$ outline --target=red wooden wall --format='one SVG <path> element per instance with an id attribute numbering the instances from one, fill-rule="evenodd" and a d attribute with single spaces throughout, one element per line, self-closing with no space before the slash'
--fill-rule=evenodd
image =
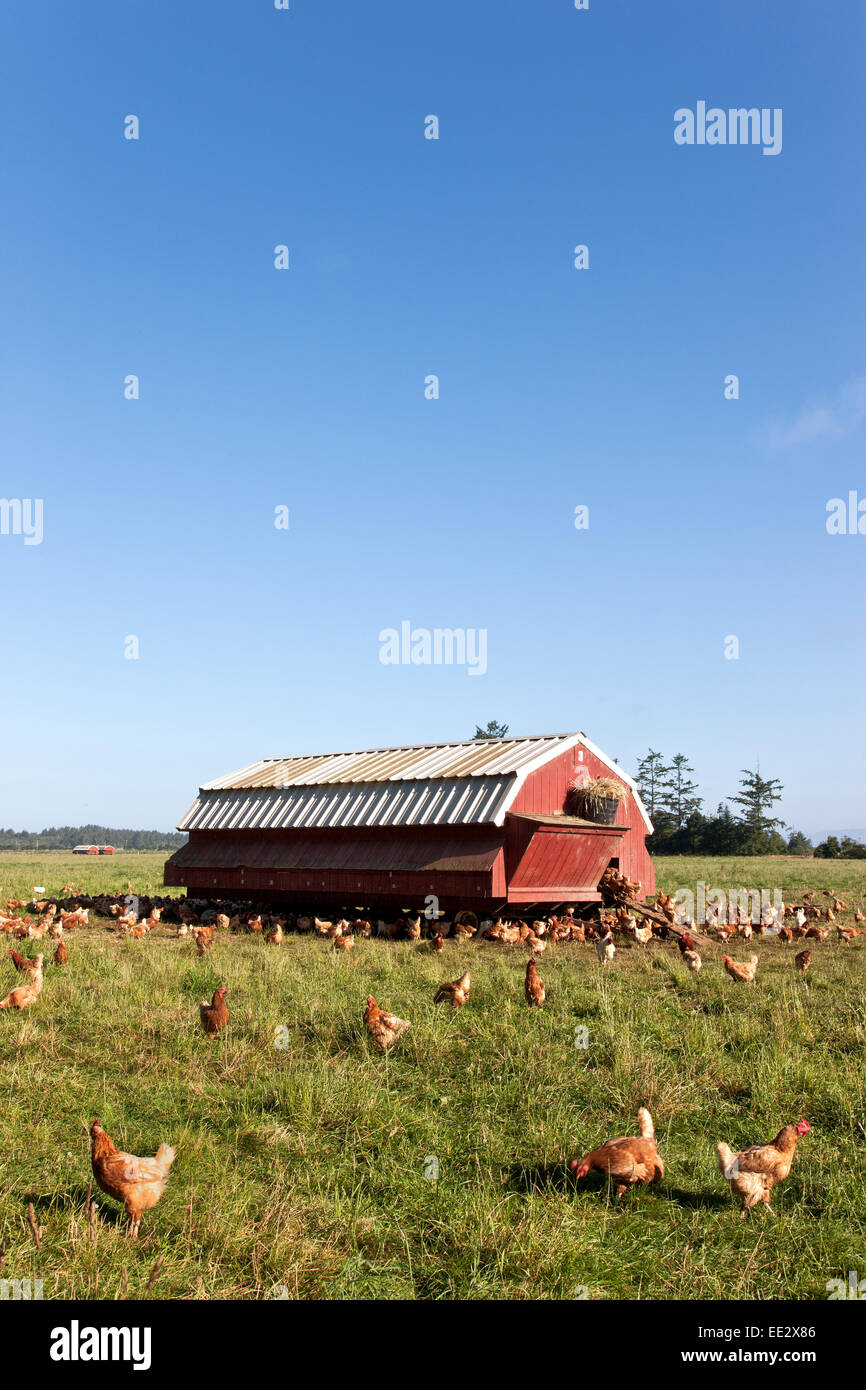
<path id="1" fill-rule="evenodd" d="M 510 810 L 527 814 L 550 815 L 563 810 L 568 789 L 583 768 L 587 769 L 590 777 L 605 776 L 615 777 L 621 783 L 625 780 L 587 749 L 580 745 L 560 755 L 529 775 Z M 626 827 L 618 850 L 620 871 L 641 883 L 641 896 L 653 895 L 655 891 L 654 867 L 645 845 L 646 826 L 629 787 L 627 799 L 618 808 L 616 825 Z"/>

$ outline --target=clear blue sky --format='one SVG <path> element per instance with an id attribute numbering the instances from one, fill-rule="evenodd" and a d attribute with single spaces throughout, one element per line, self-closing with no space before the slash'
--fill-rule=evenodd
<path id="1" fill-rule="evenodd" d="M 859 3 L 592 0 L 586 13 L 564 0 L 293 0 L 286 14 L 266 0 L 108 0 L 46 7 L 14 0 L 2 17 L 3 224 L 2 496 L 44 499 L 43 544 L 0 535 L 5 665 L 0 823 L 18 828 L 90 821 L 161 829 L 174 824 L 202 782 L 261 756 L 459 738 L 494 716 L 521 734 L 581 729 L 630 770 L 648 747 L 689 754 L 710 809 L 754 762 L 786 784 L 782 815 L 807 830 L 864 825 L 864 537 L 827 535 L 826 501 L 866 487 L 862 247 L 865 17 Z M 406 618 L 416 626 L 488 629 L 488 672 L 380 664 L 378 632 Z M 783 151 L 674 144 L 674 110 L 697 104 L 783 108 Z M 590 246 L 590 270 L 572 268 L 575 244 Z M 590 506 L 590 530 L 574 530 L 575 505 Z M 140 375 L 141 399 L 123 399 L 128 373 Z M 440 400 L 424 400 L 426 374 L 439 374 Z M 740 400 L 724 400 L 726 374 L 740 376 Z M 140 140 L 122 138 L 126 115 L 140 117 Z M 290 246 L 290 270 L 272 267 L 278 243 Z M 290 507 L 290 530 L 273 528 L 276 505 Z M 140 659 L 124 660 L 124 637 L 139 637 Z M 424 139 L 426 115 L 439 116 L 440 140 Z M 723 642 L 736 634 L 741 659 L 724 660 Z"/>

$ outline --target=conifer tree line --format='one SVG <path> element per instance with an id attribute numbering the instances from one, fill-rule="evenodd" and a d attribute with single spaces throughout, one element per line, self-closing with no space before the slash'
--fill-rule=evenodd
<path id="1" fill-rule="evenodd" d="M 115 828 L 91 824 L 77 827 L 50 827 L 37 832 L 0 829 L 0 849 L 13 850 L 70 850 L 80 844 L 110 844 L 116 849 L 150 850 L 176 849 L 187 842 L 186 834 L 174 831 L 166 832 Z"/>
<path id="2" fill-rule="evenodd" d="M 802 832 L 795 830 L 772 813 L 782 794 L 784 785 L 777 779 L 763 777 L 759 769 L 742 769 L 738 792 L 719 804 L 714 814 L 704 814 L 697 784 L 693 779 L 694 770 L 685 754 L 677 753 L 668 762 L 660 751 L 650 749 L 639 763 L 635 779 L 655 830 L 646 842 L 652 854 L 733 855 L 789 854 L 827 858 L 866 858 L 866 845 L 847 837 L 830 837 L 816 847 Z"/>

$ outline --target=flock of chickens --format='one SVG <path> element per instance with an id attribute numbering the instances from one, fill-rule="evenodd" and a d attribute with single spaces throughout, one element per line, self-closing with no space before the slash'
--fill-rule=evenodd
<path id="1" fill-rule="evenodd" d="M 741 1218 L 745 1219 L 748 1211 L 760 1202 L 769 1205 L 771 1189 L 787 1177 L 791 1169 L 798 1140 L 812 1128 L 802 1119 L 783 1127 L 771 1143 L 754 1145 L 735 1154 L 726 1143 L 718 1142 L 716 1147 L 719 1170 L 741 1201 Z M 642 1106 L 637 1117 L 640 1138 L 624 1137 L 611 1140 L 569 1165 L 577 1179 L 585 1178 L 590 1171 L 597 1171 L 609 1179 L 619 1197 L 633 1184 L 652 1184 L 664 1176 L 664 1165 L 658 1151 L 653 1121 L 648 1109 Z"/>
<path id="2" fill-rule="evenodd" d="M 559 943 L 593 941 L 602 967 L 612 964 L 616 953 L 615 933 L 641 947 L 673 935 L 684 960 L 695 975 L 703 969 L 693 920 L 679 918 L 674 898 L 659 892 L 651 909 L 635 901 L 641 887 L 610 868 L 600 884 L 604 903 L 594 920 L 576 917 L 571 910 L 531 921 L 481 920 L 472 912 L 459 912 L 451 921 L 408 915 L 390 923 L 362 918 L 321 919 L 314 915 L 252 911 L 236 904 L 153 897 L 138 899 L 76 894 L 70 883 L 61 890 L 61 898 L 29 902 L 10 898 L 0 929 L 17 940 L 55 940 L 54 965 L 65 966 L 70 958 L 63 936 L 88 923 L 90 911 L 109 919 L 110 930 L 141 940 L 162 922 L 175 928 L 176 937 L 189 937 L 201 956 L 213 949 L 217 931 L 259 933 L 266 944 L 279 946 L 289 929 L 331 940 L 335 952 L 352 950 L 356 937 L 416 940 L 427 938 L 431 952 L 441 955 L 446 937 L 528 947 L 523 990 L 527 1006 L 541 1007 L 547 994 L 536 964 L 546 949 Z M 164 1143 L 152 1159 L 118 1151 L 97 1118 L 91 1126 L 91 1167 L 100 1188 L 125 1206 L 131 1235 L 137 1237 L 142 1213 L 156 1205 L 164 1191 L 176 1151 Z M 847 946 L 865 929 L 841 925 L 836 919 L 848 906 L 831 890 L 825 890 L 833 905 L 822 910 L 811 891 L 797 907 L 769 908 L 758 924 L 739 911 L 736 921 L 723 922 L 716 911 L 707 922 L 707 937 L 726 943 L 735 936 L 747 941 L 766 930 L 787 944 L 805 938 L 825 942 L 831 930 L 821 920 L 835 923 L 838 940 Z M 798 1139 L 811 1130 L 806 1119 L 784 1126 L 772 1142 L 735 1153 L 724 1143 L 716 1144 L 719 1169 L 741 1200 L 742 1217 L 759 1202 L 768 1203 L 773 1186 L 788 1177 Z M 639 1137 L 614 1138 L 569 1165 L 577 1180 L 596 1170 L 610 1180 L 618 1197 L 634 1184 L 652 1184 L 665 1175 L 651 1115 L 644 1106 L 637 1114 Z M 29 958 L 12 948 L 7 952 L 15 968 L 26 979 L 0 1000 L 0 1010 L 22 1010 L 34 1004 L 42 991 L 44 952 Z M 369 994 L 363 1016 L 365 1029 L 376 1046 L 389 1051 L 412 1024 L 385 1009 Z M 230 1020 L 224 983 L 198 1006 L 203 1033 L 214 1040 Z M 433 1000 L 458 1010 L 470 1001 L 471 975 L 467 968 L 458 979 L 439 984 Z M 722 954 L 723 969 L 738 983 L 754 984 L 759 960 L 754 952 L 745 963 Z M 811 962 L 811 947 L 795 955 L 796 968 L 805 975 Z M 865 920 L 858 909 L 853 920 Z"/>

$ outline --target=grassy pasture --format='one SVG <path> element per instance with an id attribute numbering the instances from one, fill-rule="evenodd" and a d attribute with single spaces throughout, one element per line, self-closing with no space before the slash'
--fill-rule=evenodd
<path id="1" fill-rule="evenodd" d="M 116 938 L 98 921 L 68 937 L 69 966 L 48 966 L 42 997 L 26 1014 L 0 1013 L 0 1278 L 42 1278 L 45 1298 L 140 1297 L 159 1259 L 150 1298 L 508 1298 L 825 1298 L 828 1279 L 866 1268 L 866 1197 L 862 1180 L 866 1124 L 866 945 L 813 944 L 813 971 L 805 982 L 794 973 L 792 948 L 762 938 L 756 986 L 737 986 L 722 972 L 719 945 L 707 949 L 702 975 L 691 976 L 672 947 L 622 948 L 603 972 L 590 945 L 548 949 L 541 964 L 549 1001 L 539 1012 L 523 1004 L 523 950 L 449 941 L 439 961 L 422 945 L 359 941 L 352 953 L 335 955 L 326 943 L 292 936 L 278 949 L 251 938 L 221 939 L 205 960 L 167 928 L 141 942 Z M 127 1241 L 117 1205 L 97 1191 L 98 1218 L 91 1226 L 84 1211 L 89 1179 L 87 1123 L 96 1114 L 120 1146 L 145 1154 L 167 1139 L 179 1152 L 165 1197 L 144 1219 L 138 1244 Z M 660 887 L 783 888 L 789 900 L 808 888 L 834 888 L 853 908 L 865 904 L 866 869 L 853 861 L 663 859 L 656 863 Z M 0 858 L 0 901 L 71 880 L 83 891 L 160 888 L 163 855 L 119 854 L 115 859 L 3 854 Z M 715 1139 L 737 1146 L 771 1138 L 781 1124 L 804 1113 L 813 1125 L 772 1205 L 744 1223 L 715 1165 Z M 660 1185 L 617 1201 L 597 1180 L 574 1186 L 566 1161 L 616 1133 L 631 1132 L 642 1101 L 652 1109 L 668 1174 Z M 360 1021 L 367 992 L 414 1024 L 389 1056 L 374 1053 Z M 228 984 L 233 1025 L 212 1045 L 198 1029 L 197 1004 L 221 982 Z M 431 1003 L 435 985 L 472 968 L 472 1000 L 457 1014 Z M 29 1201 L 43 1230 L 38 1253 L 26 1218 Z M 0 960 L 3 993 L 16 978 Z M 274 1045 L 284 1025 L 288 1047 Z"/>

